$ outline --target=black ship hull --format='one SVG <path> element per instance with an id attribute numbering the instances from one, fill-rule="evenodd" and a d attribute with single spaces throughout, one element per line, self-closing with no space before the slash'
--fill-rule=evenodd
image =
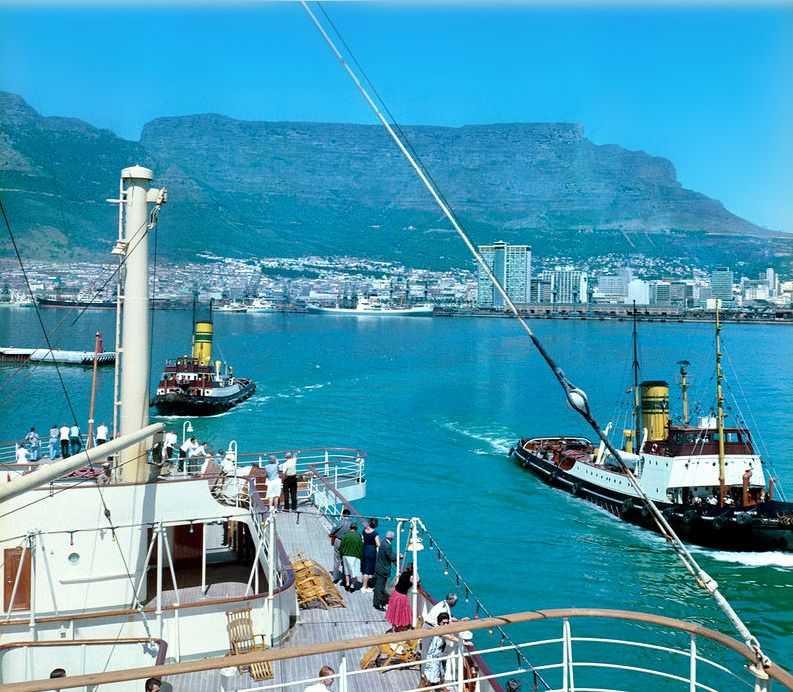
<path id="1" fill-rule="evenodd" d="M 244 383 L 240 390 L 227 396 L 197 396 L 173 392 L 163 395 L 157 395 L 152 401 L 152 405 L 160 416 L 211 416 L 225 412 L 251 397 L 257 389 L 254 382 L 250 380 L 244 380 L 240 378 L 237 382 Z"/>
<path id="2" fill-rule="evenodd" d="M 116 301 L 106 301 L 98 300 L 94 301 L 50 298 L 41 297 L 36 300 L 41 307 L 64 308 L 104 309 L 110 309 L 115 310 L 117 306 Z"/>
<path id="3" fill-rule="evenodd" d="M 793 502 L 766 501 L 748 508 L 723 508 L 707 505 L 675 504 L 664 502 L 655 503 L 680 538 L 688 543 L 719 550 L 732 551 L 793 551 Z M 509 453 L 518 465 L 531 472 L 547 485 L 562 490 L 600 506 L 624 521 L 659 533 L 658 527 L 649 511 L 640 499 L 584 480 L 560 468 L 555 464 L 525 449 L 520 444 Z"/>

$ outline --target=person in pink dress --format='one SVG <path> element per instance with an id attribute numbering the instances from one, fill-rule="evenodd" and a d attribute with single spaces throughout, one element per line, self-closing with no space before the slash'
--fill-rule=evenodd
<path id="1" fill-rule="evenodd" d="M 411 563 L 404 568 L 397 581 L 396 585 L 387 605 L 385 616 L 385 620 L 392 625 L 391 631 L 397 632 L 408 629 L 413 626 L 413 614 L 410 600 L 408 593 L 413 583 L 413 564 Z"/>

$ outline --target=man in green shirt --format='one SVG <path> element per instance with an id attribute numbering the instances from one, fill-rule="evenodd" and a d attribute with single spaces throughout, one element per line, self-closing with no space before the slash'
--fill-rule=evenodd
<path id="1" fill-rule="evenodd" d="M 362 536 L 357 530 L 357 523 L 351 523 L 349 531 L 342 536 L 340 546 L 340 552 L 342 559 L 344 575 L 345 587 L 348 592 L 355 591 L 357 579 L 360 572 L 361 564 L 361 560 L 363 553 L 363 541 Z"/>

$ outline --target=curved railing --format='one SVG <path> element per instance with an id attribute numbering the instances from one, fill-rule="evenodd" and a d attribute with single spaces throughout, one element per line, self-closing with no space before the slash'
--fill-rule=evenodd
<path id="1" fill-rule="evenodd" d="M 629 689 L 656 689 L 652 681 L 661 679 L 678 683 L 676 689 L 698 691 L 753 689 L 757 692 L 769 691 L 771 679 L 793 691 L 793 675 L 773 663 L 758 667 L 752 649 L 733 638 L 701 625 L 654 614 L 618 610 L 571 608 L 522 612 L 484 619 L 454 623 L 446 626 L 329 642 L 314 645 L 272 649 L 257 653 L 198 660 L 142 669 L 125 670 L 68 678 L 59 682 L 64 688 L 140 679 L 150 676 L 165 677 L 178 690 L 180 675 L 243 666 L 262 661 L 285 661 L 312 656 L 342 655 L 334 678 L 339 678 L 339 689 L 347 689 L 350 682 L 357 679 L 375 689 L 384 672 L 417 666 L 418 660 L 376 668 L 358 669 L 357 663 L 361 652 L 372 647 L 398 645 L 406 640 L 426 639 L 439 634 L 457 634 L 466 630 L 482 632 L 489 629 L 541 623 L 561 625 L 561 636 L 524 641 L 513 645 L 478 650 L 477 654 L 488 659 L 496 655 L 502 656 L 502 665 L 492 667 L 500 672 L 486 673 L 468 663 L 474 654 L 457 646 L 443 659 L 456 661 L 456 671 L 467 671 L 439 685 L 418 686 L 418 671 L 415 687 L 405 688 L 405 692 L 438 690 L 450 687 L 464 691 L 477 685 L 482 691 L 495 689 L 494 681 L 512 678 L 523 679 L 527 687 L 541 678 L 534 678 L 535 671 L 548 681 L 547 689 L 557 692 L 606 692 Z M 651 628 L 662 628 L 662 636 L 687 635 L 687 647 L 671 646 L 624 637 L 573 636 L 571 620 L 608 620 L 608 635 L 612 635 L 616 621 L 625 627 L 640 625 L 643 636 L 647 636 Z M 547 649 L 555 652 L 548 662 L 538 663 L 533 670 L 514 664 L 504 671 L 503 656 L 522 648 Z M 635 664 L 635 660 L 616 659 L 616 647 L 625 647 L 630 651 L 650 652 L 654 658 L 668 654 L 681 663 L 677 668 Z M 238 692 L 301 689 L 319 679 L 313 678 L 297 680 L 292 677 L 287 681 L 273 681 L 247 688 Z M 41 680 L 6 686 L 7 692 L 42 692 L 51 688 L 51 681 Z M 611 657 L 581 656 L 584 645 L 606 646 Z M 718 648 L 719 662 L 699 651 L 702 643 Z M 601 678 L 592 683 L 584 671 L 599 671 Z"/>

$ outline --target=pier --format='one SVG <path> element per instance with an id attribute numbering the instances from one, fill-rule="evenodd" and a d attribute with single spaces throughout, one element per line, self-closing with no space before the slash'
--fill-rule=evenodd
<path id="1" fill-rule="evenodd" d="M 0 362 L 11 362 L 24 363 L 31 362 L 43 364 L 60 364 L 84 366 L 93 366 L 95 355 L 99 366 L 114 365 L 116 356 L 115 352 L 101 352 L 97 355 L 92 351 L 76 351 L 55 349 L 0 347 Z"/>

